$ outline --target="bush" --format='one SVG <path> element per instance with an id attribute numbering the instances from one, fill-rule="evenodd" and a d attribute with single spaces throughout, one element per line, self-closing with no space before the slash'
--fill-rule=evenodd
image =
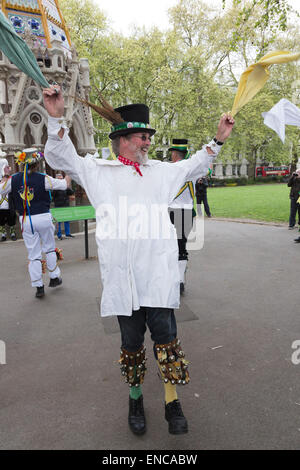
<path id="1" fill-rule="evenodd" d="M 248 178 L 244 177 L 239 177 L 241 178 L 237 178 L 237 182 L 239 186 L 240 185 L 243 186 L 248 184 Z"/>
<path id="2" fill-rule="evenodd" d="M 287 183 L 289 176 L 279 176 L 275 175 L 270 177 L 264 177 L 260 176 L 256 178 L 251 177 L 247 178 L 246 177 L 218 179 L 214 178 L 209 182 L 209 187 L 222 187 L 228 184 L 237 183 L 238 186 L 252 185 L 257 184 L 266 184 L 283 183 Z"/>

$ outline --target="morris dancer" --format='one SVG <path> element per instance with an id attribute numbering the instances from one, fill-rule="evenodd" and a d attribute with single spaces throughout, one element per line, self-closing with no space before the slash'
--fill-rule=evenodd
<path id="1" fill-rule="evenodd" d="M 171 221 L 174 225 L 176 229 L 178 244 L 178 252 L 180 283 L 180 294 L 183 294 L 185 287 L 185 275 L 187 267 L 188 255 L 186 247 L 188 237 L 193 225 L 193 219 L 196 214 L 194 208 L 194 198 L 195 194 L 193 181 L 187 181 L 180 189 L 173 202 L 171 203 L 169 212 Z M 188 149 L 188 140 L 184 139 L 173 139 L 172 146 L 168 149 L 171 153 L 171 159 L 173 163 L 179 162 L 190 157 L 190 153 Z"/>
<path id="2" fill-rule="evenodd" d="M 42 275 L 42 252 L 46 253 L 46 263 L 50 279 L 49 287 L 56 287 L 62 283 L 61 272 L 57 264 L 57 254 L 55 247 L 54 231 L 55 229 L 50 212 L 50 204 L 51 200 L 50 189 L 58 189 L 65 190 L 70 184 L 71 180 L 67 175 L 63 181 L 37 172 L 39 162 L 43 159 L 42 154 L 34 149 L 26 149 L 16 154 L 17 164 L 24 164 L 24 171 L 16 173 L 10 177 L 8 167 L 4 168 L 5 174 L 0 183 L 0 194 L 4 196 L 11 193 L 14 205 L 19 215 L 25 245 L 27 249 L 29 262 L 28 268 L 32 286 L 37 288 L 35 296 L 39 298 L 43 297 L 45 293 Z"/>
<path id="3" fill-rule="evenodd" d="M 111 138 L 113 151 L 119 158 L 114 161 L 79 157 L 68 135 L 68 130 L 63 120 L 64 100 L 60 89 L 56 86 L 43 90 L 45 107 L 49 114 L 48 125 L 48 139 L 45 149 L 45 158 L 50 166 L 70 174 L 85 190 L 91 203 L 96 209 L 96 237 L 103 287 L 101 306 L 101 316 L 117 315 L 121 333 L 121 371 L 130 388 L 128 421 L 132 433 L 143 434 L 146 430 L 146 425 L 141 387 L 144 379 L 146 358 L 143 344 L 145 331 L 149 327 L 154 345 L 154 351 L 165 388 L 165 416 L 171 434 L 182 434 L 188 431 L 187 421 L 183 414 L 176 390 L 176 385 L 189 383 L 186 361 L 178 339 L 174 309 L 179 307 L 179 290 L 178 247 L 174 228 L 170 222 L 168 208 L 185 182 L 206 174 L 211 161 L 217 154 L 220 148 L 213 140 L 189 159 L 174 164 L 147 159 L 148 152 L 155 130 L 149 126 L 149 108 L 142 104 L 132 104 L 114 109 L 99 95 L 102 107 L 83 101 L 112 123 Z M 162 233 L 149 234 L 149 221 L 153 222 L 153 213 L 158 207 L 163 221 L 172 233 L 173 237 L 165 238 Z M 231 133 L 234 121 L 230 115 L 224 115 L 220 120 L 216 140 L 224 142 Z"/>

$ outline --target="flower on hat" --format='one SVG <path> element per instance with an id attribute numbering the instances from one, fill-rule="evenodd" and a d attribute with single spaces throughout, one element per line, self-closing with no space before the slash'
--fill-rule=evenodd
<path id="1" fill-rule="evenodd" d="M 15 152 L 16 163 L 20 163 L 19 164 L 24 162 L 26 158 L 26 153 L 24 152 L 20 152 L 20 151 L 16 153 Z"/>

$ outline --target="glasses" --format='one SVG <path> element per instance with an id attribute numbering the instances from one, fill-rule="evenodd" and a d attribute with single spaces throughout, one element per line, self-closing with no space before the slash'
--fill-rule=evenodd
<path id="1" fill-rule="evenodd" d="M 150 134 L 146 133 L 148 134 L 138 134 L 134 133 L 133 136 L 133 137 L 137 137 L 141 139 L 142 141 L 146 142 L 148 139 L 151 143 L 151 138 Z"/>

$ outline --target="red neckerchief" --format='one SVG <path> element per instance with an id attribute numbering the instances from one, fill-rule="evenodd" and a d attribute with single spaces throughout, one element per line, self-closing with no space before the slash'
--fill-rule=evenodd
<path id="1" fill-rule="evenodd" d="M 140 175 L 141 176 L 143 176 L 140 170 L 140 164 L 138 162 L 134 162 L 126 158 L 119 155 L 118 158 L 119 161 L 125 165 L 134 166 L 136 170 Z"/>

